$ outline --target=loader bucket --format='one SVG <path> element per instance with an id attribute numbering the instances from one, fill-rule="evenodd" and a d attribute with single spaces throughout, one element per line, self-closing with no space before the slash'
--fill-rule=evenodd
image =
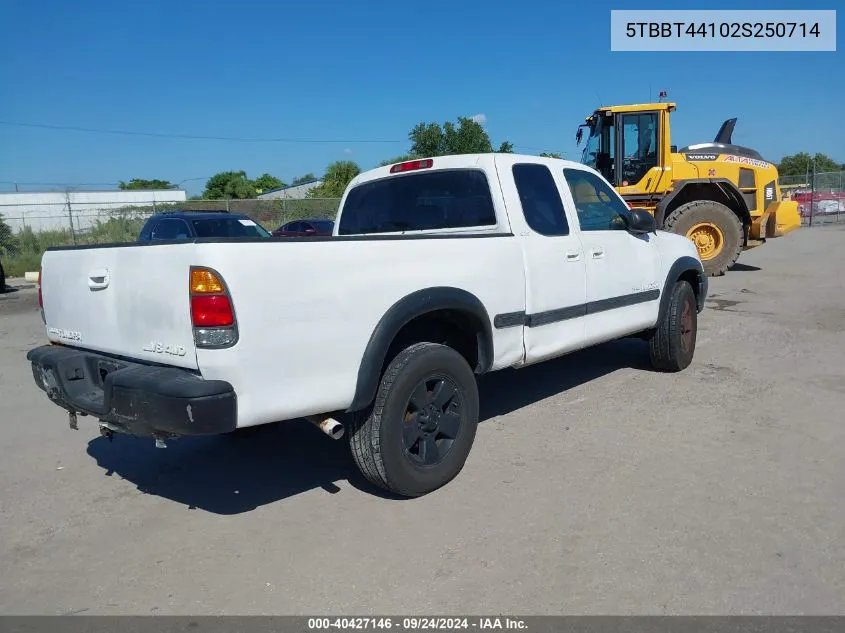
<path id="1" fill-rule="evenodd" d="M 769 230 L 771 234 L 766 237 L 778 237 L 788 234 L 801 226 L 801 220 L 797 201 L 787 200 L 789 201 L 782 201 L 771 204 L 767 209 L 774 220 L 769 222 Z"/>

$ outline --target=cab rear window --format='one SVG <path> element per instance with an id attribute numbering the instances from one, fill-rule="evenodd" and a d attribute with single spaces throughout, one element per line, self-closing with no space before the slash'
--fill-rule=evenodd
<path id="1" fill-rule="evenodd" d="M 394 176 L 361 184 L 350 190 L 340 214 L 338 233 L 342 235 L 383 233 L 491 226 L 496 226 L 496 217 L 487 177 L 483 171 L 475 169 L 454 169 Z"/>

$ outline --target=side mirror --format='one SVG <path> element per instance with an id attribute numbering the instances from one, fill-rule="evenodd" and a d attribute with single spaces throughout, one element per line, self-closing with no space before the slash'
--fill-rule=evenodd
<path id="1" fill-rule="evenodd" d="M 638 209 L 630 209 L 627 221 L 627 229 L 630 233 L 637 234 L 651 233 L 656 231 L 656 222 L 654 216 L 646 210 Z"/>

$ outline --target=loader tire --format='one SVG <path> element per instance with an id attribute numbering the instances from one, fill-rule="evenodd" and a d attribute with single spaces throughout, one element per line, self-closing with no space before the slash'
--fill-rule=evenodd
<path id="1" fill-rule="evenodd" d="M 668 306 L 661 320 L 649 337 L 650 360 L 653 367 L 658 371 L 677 372 L 687 368 L 693 359 L 697 335 L 697 302 L 692 286 L 686 281 L 682 280 L 675 283 L 671 290 Z"/>
<path id="2" fill-rule="evenodd" d="M 743 226 L 736 214 L 728 207 L 718 202 L 707 200 L 697 200 L 682 205 L 672 211 L 664 220 L 664 230 L 688 237 L 696 246 L 706 274 L 711 277 L 724 275 L 736 261 L 741 253 L 743 240 Z"/>
<path id="3" fill-rule="evenodd" d="M 373 484 L 403 497 L 418 497 L 433 491 L 454 479 L 463 468 L 475 438 L 479 412 L 479 401 L 475 375 L 464 357 L 449 346 L 430 343 L 416 343 L 399 353 L 388 366 L 381 379 L 374 403 L 371 407 L 353 415 L 349 437 L 353 458 L 364 477 Z"/>

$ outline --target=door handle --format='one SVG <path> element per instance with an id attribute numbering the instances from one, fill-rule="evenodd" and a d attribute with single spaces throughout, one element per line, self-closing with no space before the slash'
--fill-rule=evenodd
<path id="1" fill-rule="evenodd" d="M 89 273 L 88 280 L 88 288 L 93 291 L 107 288 L 110 282 L 110 275 L 108 269 L 95 269 Z"/>
<path id="2" fill-rule="evenodd" d="M 593 259 L 599 259 L 604 257 L 604 253 L 603 249 L 599 247 L 600 248 L 595 248 L 591 250 L 591 254 Z"/>
<path id="3" fill-rule="evenodd" d="M 566 256 L 566 260 L 569 261 L 576 261 L 580 260 L 581 256 L 581 251 L 567 251 Z"/>

